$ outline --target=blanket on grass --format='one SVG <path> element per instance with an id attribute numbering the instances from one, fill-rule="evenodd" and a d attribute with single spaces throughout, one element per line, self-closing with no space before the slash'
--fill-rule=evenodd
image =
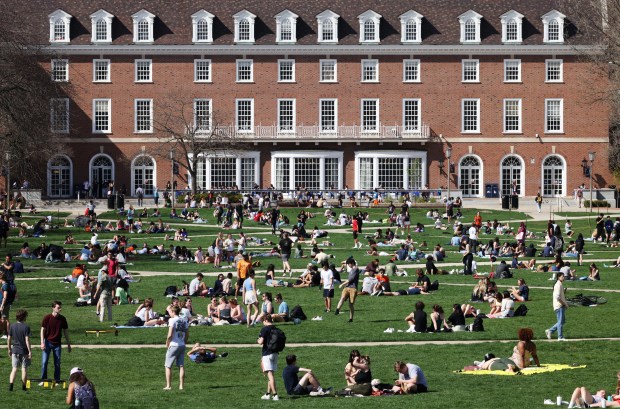
<path id="1" fill-rule="evenodd" d="M 522 370 L 518 372 L 509 372 L 498 370 L 481 370 L 465 371 L 463 370 L 455 371 L 455 373 L 474 375 L 499 375 L 503 376 L 526 375 L 531 375 L 550 372 L 565 370 L 586 368 L 586 365 L 580 365 L 572 364 L 574 365 L 560 364 L 541 364 L 541 367 L 529 367 Z"/>

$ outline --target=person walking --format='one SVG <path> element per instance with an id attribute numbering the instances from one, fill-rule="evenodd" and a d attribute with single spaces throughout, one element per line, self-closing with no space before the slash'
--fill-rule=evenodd
<path id="1" fill-rule="evenodd" d="M 293 241 L 289 237 L 289 232 L 284 232 L 282 238 L 279 243 L 279 247 L 281 258 L 283 265 L 283 274 L 285 275 L 287 270 L 292 277 L 292 270 L 289 262 L 291 255 L 292 251 Z"/>
<path id="2" fill-rule="evenodd" d="M 60 381 L 61 367 L 61 343 L 63 334 L 67 344 L 67 351 L 70 353 L 72 349 L 68 333 L 68 324 L 66 318 L 60 314 L 62 307 L 62 302 L 55 300 L 52 304 L 52 312 L 44 317 L 42 321 L 40 333 L 42 354 L 42 360 L 41 379 L 44 380 L 48 379 L 47 372 L 47 368 L 51 352 L 54 358 L 54 381 L 58 383 Z"/>
<path id="3" fill-rule="evenodd" d="M 354 314 L 354 304 L 356 299 L 359 280 L 360 271 L 357 266 L 355 261 L 353 258 L 349 258 L 346 263 L 347 264 L 348 274 L 347 280 L 340 284 L 339 288 L 344 288 L 339 302 L 335 311 L 335 315 L 340 315 L 340 310 L 345 300 L 348 300 L 349 306 L 349 322 L 353 322 Z"/>
<path id="4" fill-rule="evenodd" d="M 157 209 L 158 208 L 159 198 L 159 193 L 158 188 L 159 187 L 155 186 L 153 188 L 153 197 L 154 205 Z"/>
<path id="5" fill-rule="evenodd" d="M 172 365 L 176 362 L 176 364 L 179 368 L 179 389 L 183 391 L 185 374 L 184 367 L 184 363 L 186 344 L 189 337 L 189 326 L 187 320 L 179 316 L 181 310 L 179 306 L 175 305 L 169 309 L 170 314 L 170 318 L 168 322 L 169 329 L 166 341 L 166 346 L 167 350 L 165 360 L 165 370 L 166 386 L 162 389 L 167 390 L 171 390 Z"/>
<path id="6" fill-rule="evenodd" d="M 557 331 L 558 335 L 558 341 L 566 341 L 563 331 L 563 327 L 565 324 L 565 316 L 568 305 L 565 298 L 565 291 L 563 284 L 566 276 L 562 273 L 556 273 L 556 281 L 553 288 L 553 308 L 556 314 L 557 322 L 550 328 L 544 331 L 548 339 L 550 339 L 552 334 Z"/>
<path id="7" fill-rule="evenodd" d="M 277 393 L 274 373 L 277 372 L 278 352 L 272 350 L 271 345 L 272 332 L 275 328 L 272 318 L 270 314 L 266 314 L 263 318 L 263 327 L 260 332 L 257 343 L 262 346 L 261 368 L 263 373 L 266 374 L 268 381 L 266 394 L 261 397 L 262 400 L 269 400 L 270 398 L 275 401 L 279 400 Z"/>
<path id="8" fill-rule="evenodd" d="M 26 384 L 27 380 L 27 368 L 31 365 L 32 353 L 30 337 L 32 337 L 30 327 L 24 323 L 29 313 L 25 310 L 21 309 L 16 312 L 16 318 L 17 322 L 10 327 L 9 334 L 7 341 L 9 358 L 11 356 L 12 364 L 12 368 L 9 380 L 9 391 L 13 391 L 14 382 L 18 368 L 21 367 L 22 371 L 22 390 L 27 390 Z"/>
<path id="9" fill-rule="evenodd" d="M 103 322 L 105 313 L 107 312 L 108 321 L 112 321 L 112 302 L 114 295 L 114 291 L 113 278 L 107 274 L 102 274 L 97 284 L 96 294 L 94 298 L 97 299 L 99 296 L 99 309 L 100 313 L 99 316 L 100 322 Z"/>
<path id="10" fill-rule="evenodd" d="M 334 296 L 334 275 L 327 262 L 324 262 L 322 266 L 321 277 L 321 282 L 323 286 L 323 296 L 325 304 L 325 312 L 329 313 L 331 309 L 331 303 Z"/>
<path id="11" fill-rule="evenodd" d="M 542 207 L 543 199 L 540 192 L 538 192 L 536 198 L 535 196 L 535 201 L 537 208 L 538 213 L 541 213 Z"/>
<path id="12" fill-rule="evenodd" d="M 144 189 L 140 186 L 138 187 L 137 187 L 135 192 L 137 197 L 137 205 L 138 207 L 142 207 L 143 205 L 144 193 Z"/>

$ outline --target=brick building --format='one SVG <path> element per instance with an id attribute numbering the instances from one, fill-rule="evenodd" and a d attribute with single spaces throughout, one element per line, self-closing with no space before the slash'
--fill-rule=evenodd
<path id="1" fill-rule="evenodd" d="M 457 0 L 388 1 L 267 1 L 49 0 L 34 6 L 29 2 L 6 0 L 3 9 L 12 10 L 16 22 L 32 32 L 36 42 L 50 50 L 50 60 L 41 62 L 56 81 L 70 81 L 75 91 L 73 98 L 51 101 L 52 129 L 65 134 L 73 147 L 72 155 L 59 155 L 48 162 L 48 197 L 72 196 L 75 185 L 87 180 L 100 187 L 110 179 L 133 194 L 137 186 L 145 185 L 148 194 L 155 184 L 162 189 L 171 176 L 171 160 L 165 155 L 155 155 L 158 145 L 156 123 L 166 100 L 182 97 L 193 112 L 195 123 L 206 131 L 217 125 L 248 142 L 244 151 L 204 158 L 196 181 L 204 190 L 221 186 L 294 188 L 301 184 L 315 191 L 332 187 L 405 189 L 449 187 L 462 190 L 464 197 L 484 196 L 486 184 L 497 183 L 502 194 L 516 187 L 518 195 L 572 195 L 573 189 L 586 180 L 582 163 L 589 151 L 597 154 L 593 177 L 596 185 L 612 183 L 606 162 L 608 146 L 608 107 L 596 98 L 607 83 L 580 55 L 593 41 L 577 34 L 578 30 L 555 1 Z M 451 152 L 449 162 L 444 159 L 448 147 Z"/>

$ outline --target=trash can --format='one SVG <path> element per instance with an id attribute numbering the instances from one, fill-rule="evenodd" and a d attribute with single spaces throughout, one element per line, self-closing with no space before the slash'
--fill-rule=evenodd
<path id="1" fill-rule="evenodd" d="M 506 210 L 510 208 L 510 197 L 507 195 L 503 195 L 502 198 L 502 209 L 506 209 Z"/>
<path id="2" fill-rule="evenodd" d="M 493 188 L 492 190 L 493 185 L 491 184 L 486 184 L 485 187 L 485 197 L 488 198 L 493 198 Z"/>
<path id="3" fill-rule="evenodd" d="M 492 197 L 495 198 L 499 198 L 499 184 L 493 184 L 491 185 L 492 189 Z"/>
<path id="4" fill-rule="evenodd" d="M 124 208 L 124 195 L 120 194 L 116 194 L 116 209 L 120 209 Z"/>
<path id="5" fill-rule="evenodd" d="M 115 209 L 115 195 L 109 195 L 107 199 L 107 208 L 110 209 Z"/>
<path id="6" fill-rule="evenodd" d="M 518 209 L 519 205 L 518 198 L 519 200 L 518 195 L 511 195 L 511 203 L 512 209 Z"/>

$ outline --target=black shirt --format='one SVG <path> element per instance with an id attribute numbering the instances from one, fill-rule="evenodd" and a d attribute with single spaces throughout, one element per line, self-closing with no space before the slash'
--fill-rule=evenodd
<path id="1" fill-rule="evenodd" d="M 295 365 L 287 365 L 284 369 L 282 375 L 286 391 L 288 395 L 292 395 L 295 388 L 299 382 L 298 371 L 299 373 L 299 367 Z"/>
<path id="2" fill-rule="evenodd" d="M 426 264 L 426 272 L 429 274 L 433 274 L 437 273 L 437 267 L 435 266 L 433 261 L 429 260 L 428 260 Z M 430 285 L 430 278 L 429 280 L 427 276 L 426 278 L 427 278 L 429 282 L 429 287 Z"/>
<path id="3" fill-rule="evenodd" d="M 465 325 L 465 318 L 463 313 L 452 312 L 447 321 L 453 325 L 455 326 L 458 325 Z"/>
<path id="4" fill-rule="evenodd" d="M 291 253 L 293 243 L 291 239 L 289 238 L 282 238 L 284 239 L 280 240 L 279 245 L 281 250 L 281 254 L 285 254 L 290 255 Z"/>
<path id="5" fill-rule="evenodd" d="M 424 291 L 429 291 L 431 283 L 431 282 L 428 276 L 424 275 L 420 277 L 419 277 L 417 281 L 417 284 L 421 286 Z"/>
<path id="6" fill-rule="evenodd" d="M 416 332 L 426 332 L 428 327 L 427 322 L 427 313 L 422 310 L 417 310 L 415 311 L 414 312 L 414 328 Z"/>
<path id="7" fill-rule="evenodd" d="M 273 352 L 269 350 L 267 345 L 269 341 L 271 334 L 271 330 L 274 328 L 273 325 L 265 325 L 261 330 L 259 334 L 259 338 L 263 338 L 262 351 L 262 356 L 266 356 L 272 354 Z"/>

